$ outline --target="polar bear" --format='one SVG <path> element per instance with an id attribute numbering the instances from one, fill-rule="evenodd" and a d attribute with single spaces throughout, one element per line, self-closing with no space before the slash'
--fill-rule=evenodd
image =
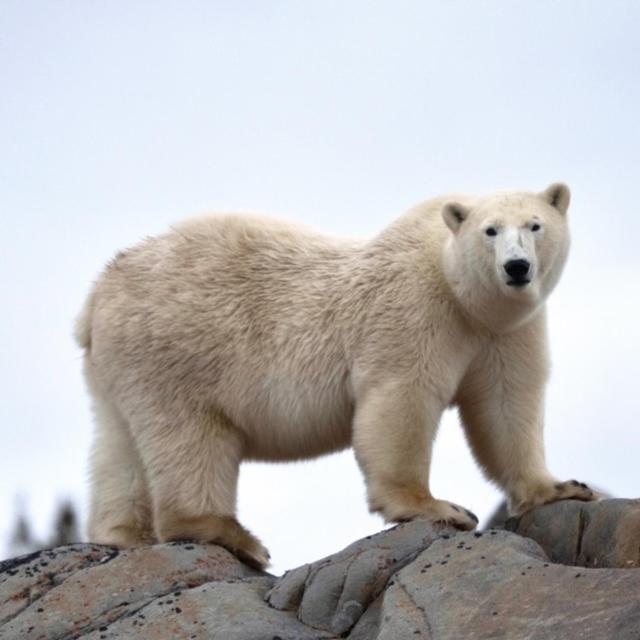
<path id="1" fill-rule="evenodd" d="M 560 277 L 569 247 L 567 216 L 570 194 L 565 184 L 554 184 L 541 193 L 500 193 L 482 197 L 439 197 L 414 207 L 369 241 L 332 239 L 299 226 L 249 215 L 215 215 L 189 220 L 116 256 L 97 281 L 77 322 L 76 336 L 85 353 L 85 373 L 94 404 L 97 426 L 92 458 L 92 490 L 89 529 L 91 541 L 122 546 L 189 538 L 221 544 L 258 568 L 268 565 L 268 551 L 235 519 L 238 472 L 241 460 L 285 461 L 311 458 L 352 446 L 366 481 L 369 508 L 391 523 L 417 518 L 473 529 L 478 519 L 462 506 L 433 497 L 428 485 L 432 445 L 441 415 L 447 407 L 457 406 L 473 453 L 489 479 L 505 490 L 512 513 L 521 513 L 541 504 L 568 498 L 591 501 L 596 495 L 583 483 L 557 481 L 546 468 L 543 441 L 543 402 L 548 370 L 545 301 Z"/>

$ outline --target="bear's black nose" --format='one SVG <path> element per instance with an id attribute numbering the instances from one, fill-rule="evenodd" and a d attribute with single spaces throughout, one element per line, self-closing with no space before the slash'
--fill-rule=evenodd
<path id="1" fill-rule="evenodd" d="M 517 282 L 521 282 L 525 281 L 530 268 L 530 264 L 527 260 L 521 259 L 514 260 L 510 260 L 504 264 L 504 269 L 513 281 Z"/>

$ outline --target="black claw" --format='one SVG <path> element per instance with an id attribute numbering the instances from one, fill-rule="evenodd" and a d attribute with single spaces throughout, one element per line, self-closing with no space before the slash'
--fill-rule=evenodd
<path id="1" fill-rule="evenodd" d="M 479 521 L 477 517 L 474 513 L 467 509 L 464 509 L 465 512 L 477 525 Z"/>

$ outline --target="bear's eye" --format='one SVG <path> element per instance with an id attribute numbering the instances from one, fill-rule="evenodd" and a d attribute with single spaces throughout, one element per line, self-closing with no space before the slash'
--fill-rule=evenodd
<path id="1" fill-rule="evenodd" d="M 537 223 L 534 223 L 531 227 L 531 231 L 534 232 L 538 231 L 541 229 L 541 225 Z"/>
<path id="2" fill-rule="evenodd" d="M 494 227 L 489 227 L 485 230 L 485 234 L 488 236 L 493 237 L 497 236 L 497 229 Z"/>

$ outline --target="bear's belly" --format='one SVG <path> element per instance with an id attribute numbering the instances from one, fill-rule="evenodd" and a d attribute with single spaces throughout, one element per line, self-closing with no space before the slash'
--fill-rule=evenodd
<path id="1" fill-rule="evenodd" d="M 351 428 L 353 413 L 353 402 L 349 395 L 345 384 L 338 380 L 290 380 L 269 376 L 242 394 L 244 402 L 235 404 L 234 410 L 229 412 L 232 421 L 246 436 L 245 457 L 256 460 L 283 460 L 310 458 L 346 448 L 351 445 Z"/>

